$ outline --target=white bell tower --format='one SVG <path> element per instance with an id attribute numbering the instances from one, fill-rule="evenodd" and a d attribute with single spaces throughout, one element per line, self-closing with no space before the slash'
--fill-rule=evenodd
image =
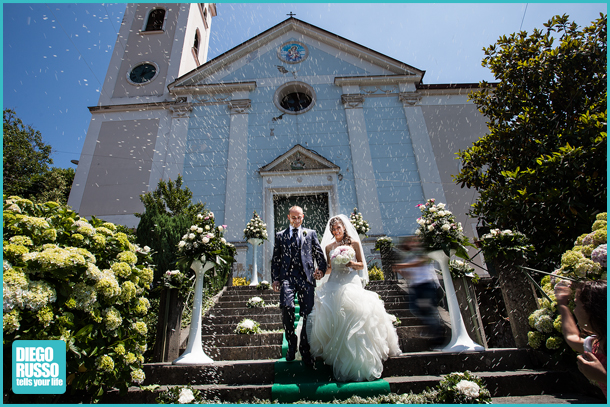
<path id="1" fill-rule="evenodd" d="M 97 106 L 89 107 L 92 117 L 77 169 L 68 204 L 82 216 L 95 216 L 108 221 L 134 227 L 139 220 L 133 214 L 144 211 L 139 196 L 156 188 L 158 180 L 176 176 L 182 165 L 183 155 L 176 152 L 185 148 L 179 142 L 185 138 L 191 106 L 184 98 L 177 98 L 168 92 L 168 85 L 207 61 L 212 17 L 216 16 L 216 4 L 209 3 L 129 3 L 126 8 Z"/>

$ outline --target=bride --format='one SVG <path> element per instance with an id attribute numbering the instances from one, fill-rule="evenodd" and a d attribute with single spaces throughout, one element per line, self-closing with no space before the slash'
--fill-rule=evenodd
<path id="1" fill-rule="evenodd" d="M 335 378 L 339 381 L 369 381 L 379 379 L 383 369 L 383 361 L 389 357 L 401 354 L 396 331 L 382 301 L 377 293 L 363 289 L 368 281 L 368 271 L 360 240 L 354 227 L 345 215 L 339 215 L 330 219 L 326 227 L 321 245 L 324 250 L 329 267 L 323 279 L 318 281 L 315 294 L 314 305 L 306 326 L 312 356 L 322 358 L 326 364 L 332 365 Z"/>

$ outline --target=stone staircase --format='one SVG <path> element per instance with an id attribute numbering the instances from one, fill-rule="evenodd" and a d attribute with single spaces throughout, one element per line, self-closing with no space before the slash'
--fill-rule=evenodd
<path id="1" fill-rule="evenodd" d="M 203 392 L 208 399 L 216 398 L 231 403 L 248 402 L 254 399 L 271 399 L 271 390 L 274 380 L 274 362 L 282 356 L 282 333 L 272 332 L 282 329 L 281 312 L 278 307 L 246 308 L 246 302 L 253 296 L 261 297 L 267 305 L 279 303 L 279 294 L 269 290 L 258 290 L 253 287 L 225 287 L 214 305 L 202 319 L 202 341 L 204 350 L 216 363 L 208 366 L 173 365 L 169 363 L 153 363 L 145 365 L 146 381 L 143 385 L 159 384 L 158 388 L 151 392 L 132 387 L 127 395 L 120 397 L 117 392 L 108 392 L 102 403 L 154 403 L 159 392 L 170 386 L 189 384 Z M 398 317 L 402 324 L 397 329 L 403 354 L 389 359 L 384 363 L 383 379 L 388 380 L 392 393 L 420 392 L 439 383 L 444 374 L 468 370 L 483 378 L 493 397 L 512 403 L 515 397 L 548 394 L 592 394 L 594 401 L 605 402 L 601 392 L 585 380 L 574 367 L 553 360 L 545 354 L 528 349 L 491 349 L 483 352 L 463 353 L 445 353 L 430 351 L 426 340 L 420 337 L 423 328 L 408 309 L 405 287 L 397 282 L 370 282 L 367 289 L 377 292 L 384 301 L 387 312 Z M 259 322 L 264 334 L 246 335 L 232 333 L 236 326 L 245 317 Z"/>

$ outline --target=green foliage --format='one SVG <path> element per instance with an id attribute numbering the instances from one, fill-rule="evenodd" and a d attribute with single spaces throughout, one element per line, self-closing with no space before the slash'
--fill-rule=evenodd
<path id="1" fill-rule="evenodd" d="M 132 383 L 141 383 L 144 379 L 142 365 L 147 345 L 147 327 L 144 319 L 150 307 L 148 295 L 153 276 L 149 252 L 136 245 L 114 225 L 96 218 L 87 221 L 65 206 L 54 202 L 40 204 L 18 197 L 4 199 L 3 224 L 3 281 L 4 285 L 3 342 L 5 349 L 9 348 L 14 340 L 62 340 L 66 342 L 67 382 L 75 390 L 88 390 L 96 400 L 108 387 L 115 387 L 125 392 Z"/>
<path id="2" fill-rule="evenodd" d="M 151 247 L 154 261 L 157 266 L 154 282 L 158 282 L 167 270 L 178 269 L 188 277 L 192 274 L 188 266 L 181 266 L 176 265 L 178 255 L 177 246 L 182 236 L 195 220 L 198 212 L 204 209 L 205 203 L 191 204 L 192 194 L 188 187 L 182 187 L 182 177 L 178 176 L 176 181 L 159 181 L 157 189 L 140 196 L 140 199 L 144 205 L 146 211 L 142 214 L 136 214 L 140 219 L 136 232 L 138 244 Z"/>
<path id="3" fill-rule="evenodd" d="M 384 276 L 383 272 L 380 268 L 375 265 L 375 266 L 372 267 L 368 269 L 369 277 L 369 281 L 382 281 L 384 280 Z"/>
<path id="4" fill-rule="evenodd" d="M 52 201 L 57 202 L 62 204 L 66 204 L 70 193 L 75 174 L 74 168 L 66 168 L 68 169 L 54 167 L 49 170 L 41 174 L 34 177 L 32 185 L 28 191 L 26 197 L 36 202 L 42 203 Z"/>
<path id="5" fill-rule="evenodd" d="M 547 269 L 583 230 L 582 226 L 592 220 L 592 214 L 605 210 L 607 193 L 606 155 L 607 89 L 607 15 L 602 15 L 589 26 L 581 29 L 565 16 L 554 16 L 545 26 L 546 30 L 536 30 L 530 35 L 524 31 L 499 38 L 497 43 L 486 48 L 482 64 L 490 69 L 499 82 L 496 86 L 483 82 L 482 90 L 470 93 L 470 97 L 487 118 L 489 132 L 468 149 L 457 153 L 463 168 L 454 178 L 456 183 L 476 189 L 480 194 L 470 214 L 502 229 L 509 228 L 526 231 L 537 251 L 533 264 Z"/>
<path id="6" fill-rule="evenodd" d="M 29 196 L 29 191 L 37 177 L 49 171 L 49 165 L 53 163 L 50 157 L 52 151 L 51 146 L 44 143 L 40 132 L 23 123 L 16 115 L 16 111 L 9 109 L 4 109 L 3 114 L 3 193 L 9 196 L 14 195 Z"/>

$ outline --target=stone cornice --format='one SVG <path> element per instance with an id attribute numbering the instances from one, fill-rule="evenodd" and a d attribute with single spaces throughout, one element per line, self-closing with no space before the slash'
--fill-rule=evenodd
<path id="1" fill-rule="evenodd" d="M 255 81 L 250 81 L 248 82 L 218 83 L 214 84 L 189 85 L 172 87 L 169 88 L 170 93 L 176 95 L 190 95 L 213 94 L 224 94 L 243 91 L 253 91 L 257 86 Z"/>
<path id="2" fill-rule="evenodd" d="M 342 77 L 335 77 L 334 82 L 335 86 L 347 86 L 351 85 L 366 86 L 373 86 L 396 85 L 403 83 L 418 83 L 421 81 L 422 75 L 380 75 L 378 76 L 364 76 Z"/>

